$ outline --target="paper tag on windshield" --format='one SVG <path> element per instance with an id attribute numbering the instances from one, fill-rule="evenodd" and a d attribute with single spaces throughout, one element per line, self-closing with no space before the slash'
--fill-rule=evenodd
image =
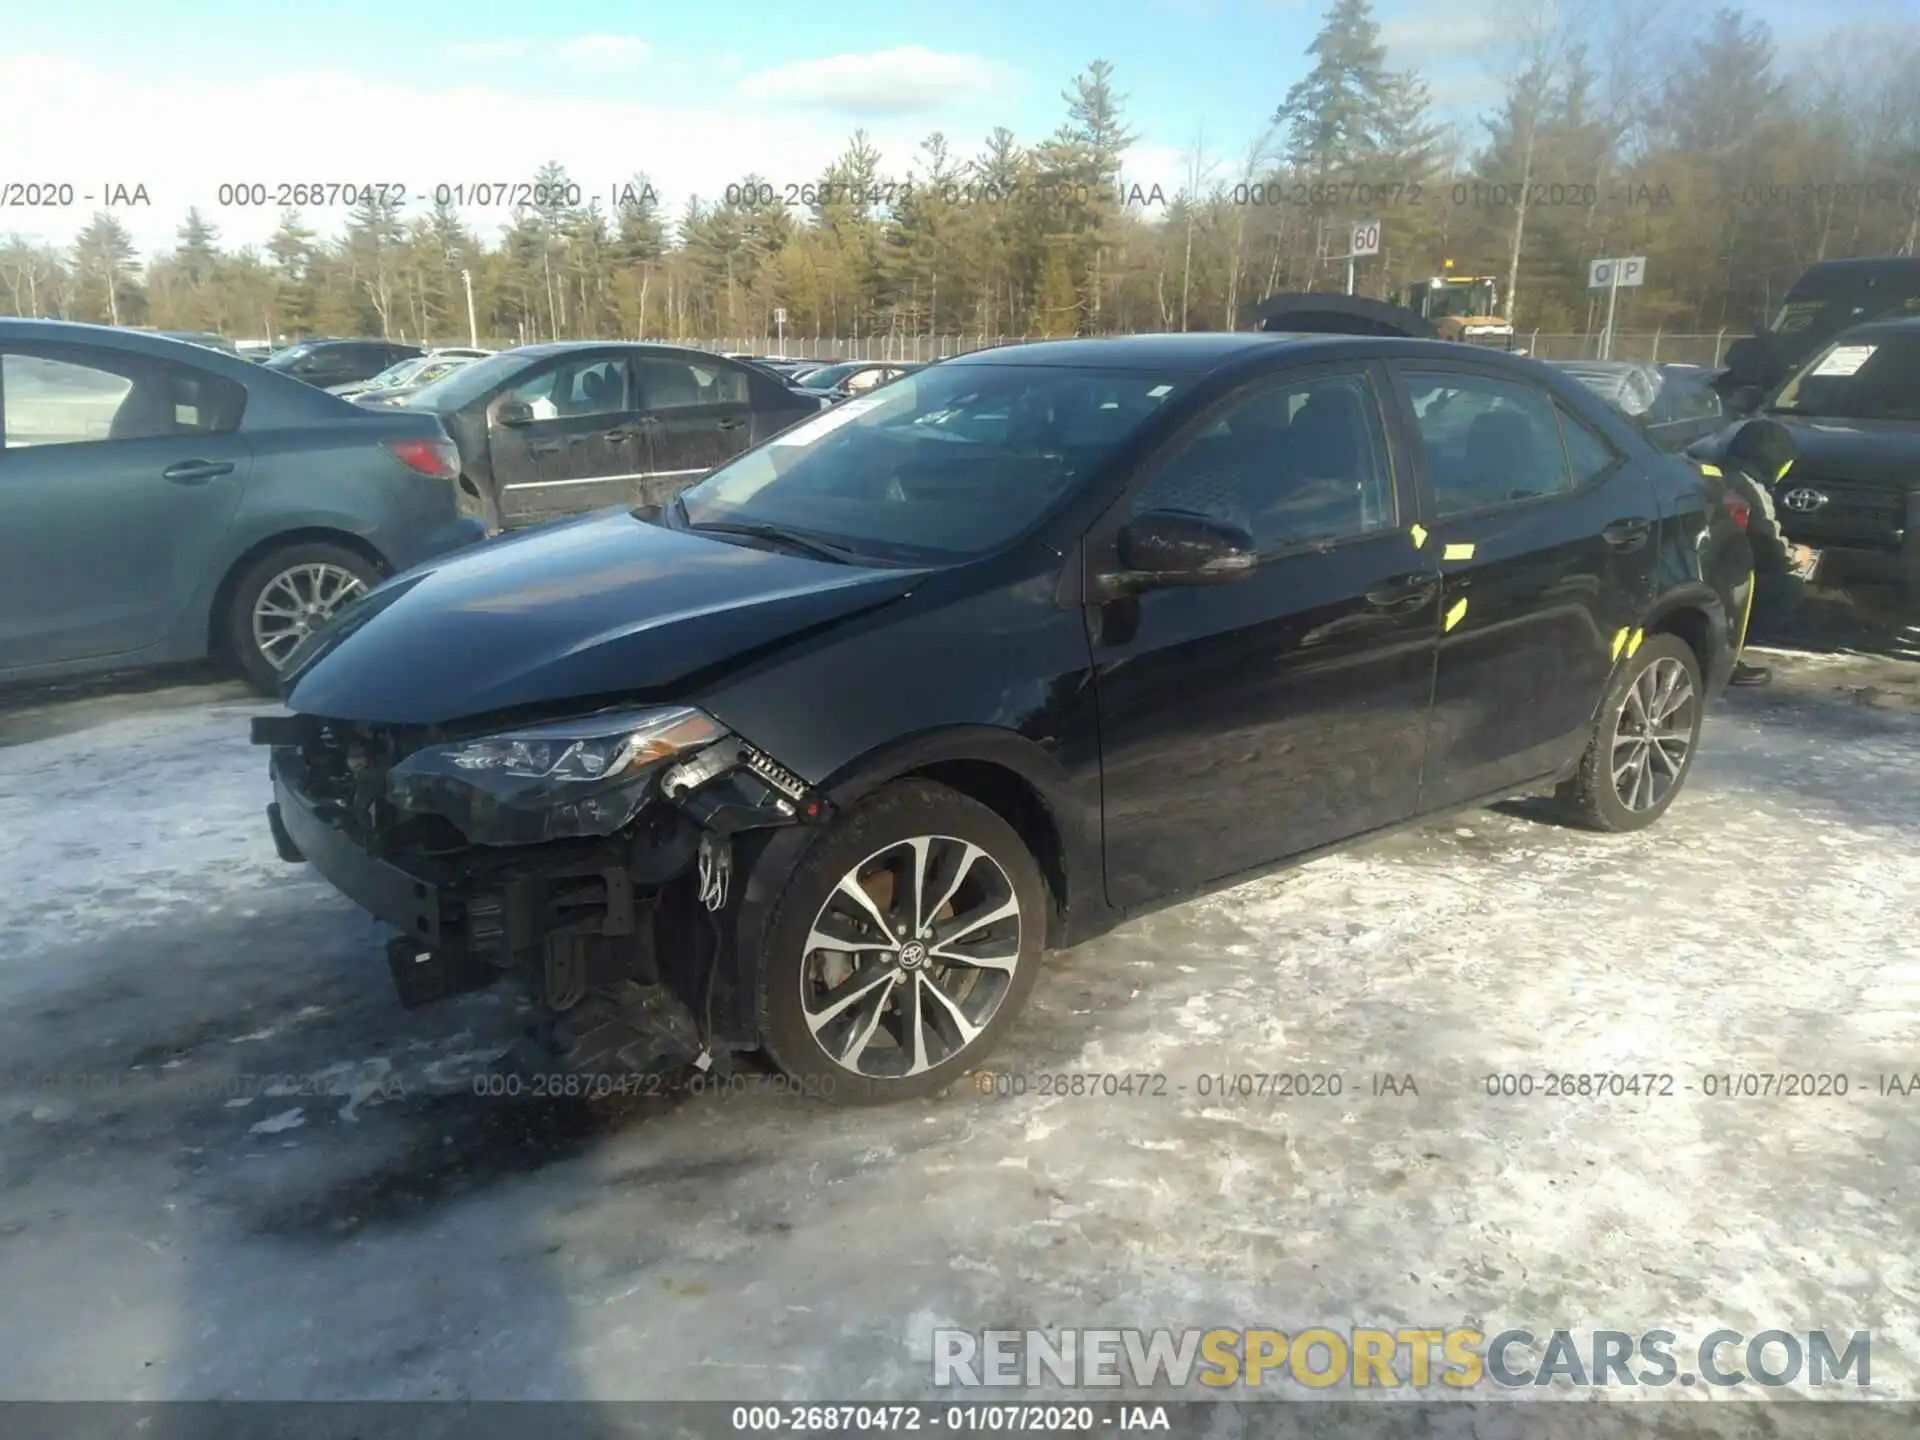
<path id="1" fill-rule="evenodd" d="M 819 439 L 895 397 L 876 394 L 844 400 L 818 416 L 794 426 L 768 442 L 771 446 L 807 444 Z"/>
<path id="2" fill-rule="evenodd" d="M 1836 346 L 1810 373 L 1815 376 L 1850 376 L 1859 371 L 1878 348 L 1872 345 Z"/>

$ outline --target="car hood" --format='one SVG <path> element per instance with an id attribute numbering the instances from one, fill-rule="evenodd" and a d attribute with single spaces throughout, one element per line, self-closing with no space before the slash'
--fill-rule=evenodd
<path id="1" fill-rule="evenodd" d="M 1777 421 L 1791 434 L 1795 447 L 1795 462 L 1789 478 L 1818 477 L 1920 487 L 1920 421 L 1877 421 L 1792 416 L 1768 411 L 1767 418 Z"/>
<path id="2" fill-rule="evenodd" d="M 614 509 L 491 542 L 394 578 L 352 606 L 296 656 L 288 677 L 287 706 L 298 712 L 345 720 L 412 725 L 442 724 L 507 709 L 659 689 L 759 648 L 884 605 L 908 593 L 927 571 L 846 566 L 667 529 Z"/>

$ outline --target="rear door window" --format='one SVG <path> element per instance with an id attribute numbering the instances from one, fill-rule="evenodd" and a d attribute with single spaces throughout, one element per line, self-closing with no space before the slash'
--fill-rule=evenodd
<path id="1" fill-rule="evenodd" d="M 1426 458 L 1438 515 L 1445 517 L 1567 492 L 1576 485 L 1560 435 L 1559 407 L 1545 392 L 1526 384 L 1473 373 L 1411 368 L 1404 374 Z"/>
<path id="2" fill-rule="evenodd" d="M 130 354 L 91 352 L 77 346 L 11 350 L 0 356 L 0 393 L 5 399 L 0 419 L 6 448 L 148 439 L 179 435 L 230 433 L 238 428 L 246 403 L 245 387 L 197 368 Z"/>

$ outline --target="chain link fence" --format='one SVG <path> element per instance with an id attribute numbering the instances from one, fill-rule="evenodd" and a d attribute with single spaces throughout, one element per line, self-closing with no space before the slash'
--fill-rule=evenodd
<path id="1" fill-rule="evenodd" d="M 722 353 L 832 361 L 900 361 L 927 362 L 981 349 L 1034 342 L 1052 337 L 1033 335 L 983 335 L 927 336 L 879 335 L 857 338 L 831 338 L 786 336 L 670 337 L 651 335 L 645 339 Z M 1612 335 L 1610 359 L 1718 367 L 1728 347 L 1744 331 L 1724 330 L 1713 333 L 1638 332 Z M 1514 336 L 1514 348 L 1547 360 L 1599 358 L 1604 338 L 1599 334 L 1564 334 L 1522 330 Z M 482 338 L 485 348 L 506 349 L 521 343 L 506 337 Z M 435 338 L 435 345 L 464 346 L 470 342 L 464 336 Z"/>

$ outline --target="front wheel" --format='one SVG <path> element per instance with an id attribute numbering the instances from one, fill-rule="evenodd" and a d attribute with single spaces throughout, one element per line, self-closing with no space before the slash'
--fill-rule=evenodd
<path id="1" fill-rule="evenodd" d="M 362 556 L 335 544 L 296 544 L 266 554 L 252 564 L 235 585 L 226 618 L 226 636 L 233 659 L 250 683 L 267 695 L 278 694 L 280 673 L 304 639 L 346 604 L 379 583 L 379 571 Z"/>
<path id="2" fill-rule="evenodd" d="M 974 1066 L 994 1047 L 1033 987 L 1045 941 L 1047 889 L 1035 860 L 1017 832 L 993 810 L 942 785 L 906 780 L 883 788 L 838 821 L 795 867 L 770 922 L 759 977 L 759 1025 L 768 1054 L 787 1075 L 825 1098 L 846 1104 L 880 1103 L 931 1095 Z"/>
<path id="3" fill-rule="evenodd" d="M 1574 778 L 1560 787 L 1556 795 L 1577 821 L 1599 831 L 1620 832 L 1642 829 L 1660 818 L 1677 796 L 1689 772 L 1701 728 L 1703 687 L 1697 660 L 1691 648 L 1675 635 L 1649 635 L 1616 675 L 1602 705 L 1588 749 Z"/>

